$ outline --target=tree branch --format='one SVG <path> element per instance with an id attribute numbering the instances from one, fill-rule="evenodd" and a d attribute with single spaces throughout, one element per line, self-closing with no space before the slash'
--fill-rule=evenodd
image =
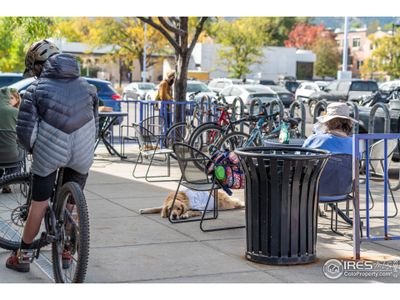
<path id="1" fill-rule="evenodd" d="M 189 53 L 191 53 L 199 37 L 200 33 L 201 33 L 205 22 L 208 18 L 209 17 L 201 17 L 201 18 L 197 25 L 196 24 L 196 29 L 195 34 L 190 44 L 189 49 Z"/>
<path id="2" fill-rule="evenodd" d="M 171 25 L 166 21 L 164 17 L 158 17 L 158 19 L 163 26 L 168 30 L 174 32 L 174 33 L 182 36 L 186 33 L 184 31 L 178 28 Z"/>
<path id="3" fill-rule="evenodd" d="M 144 17 L 137 17 L 143 22 L 148 24 L 157 30 L 164 36 L 177 52 L 181 53 L 181 50 L 179 46 L 171 36 L 166 30 L 166 29 L 153 21 L 151 17 L 146 18 Z"/>

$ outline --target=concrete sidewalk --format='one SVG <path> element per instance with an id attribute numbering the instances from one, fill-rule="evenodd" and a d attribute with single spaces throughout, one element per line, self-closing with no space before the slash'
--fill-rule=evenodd
<path id="1" fill-rule="evenodd" d="M 313 264 L 298 266 L 270 266 L 253 263 L 245 259 L 245 229 L 205 233 L 200 231 L 198 222 L 179 224 L 172 224 L 158 215 L 141 215 L 137 212 L 142 208 L 160 206 L 167 193 L 176 188 L 176 182 L 152 184 L 133 179 L 131 175 L 133 164 L 111 157 L 100 149 L 91 170 L 85 194 L 87 198 L 90 215 L 91 237 L 89 265 L 86 282 L 100 283 L 123 282 L 129 283 L 142 282 L 256 282 L 264 283 L 285 282 L 400 282 L 400 278 L 378 278 L 374 279 L 342 278 L 334 281 L 326 278 L 322 271 L 323 264 L 330 258 L 350 258 L 352 254 L 352 242 L 349 238 L 336 235 L 330 231 L 328 218 L 319 218 L 319 226 L 317 250 L 318 260 Z M 0 282 L 52 282 L 50 278 L 34 263 L 29 274 L 22 274 L 6 269 L 4 265 L 8 252 L 0 249 L 0 261 L 4 264 L 0 268 Z M 362 243 L 362 256 L 378 260 L 399 259 L 400 241 L 386 241 L 378 243 Z M 244 224 L 244 211 L 232 211 L 222 213 L 217 221 L 210 221 L 209 224 Z M 173 176 L 180 176 L 176 163 L 173 167 Z M 50 249 L 44 249 L 43 254 L 50 258 Z M 398 229 L 400 224 L 398 217 L 393 226 Z M 163 167 L 155 167 L 154 172 L 164 171 Z M 139 171 L 144 171 L 147 166 L 141 165 Z M 243 192 L 238 191 L 236 196 L 243 197 Z"/>

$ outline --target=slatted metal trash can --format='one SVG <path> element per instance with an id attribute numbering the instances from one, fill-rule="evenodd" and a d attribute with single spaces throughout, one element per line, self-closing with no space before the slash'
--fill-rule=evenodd
<path id="1" fill-rule="evenodd" d="M 235 151 L 239 158 L 246 177 L 245 197 L 246 205 L 246 240 L 247 247 L 246 258 L 251 261 L 267 264 L 289 265 L 310 263 L 316 260 L 316 249 L 318 206 L 318 187 L 320 176 L 329 157 L 327 151 L 314 150 L 298 147 L 276 147 L 258 147 L 242 148 Z"/>

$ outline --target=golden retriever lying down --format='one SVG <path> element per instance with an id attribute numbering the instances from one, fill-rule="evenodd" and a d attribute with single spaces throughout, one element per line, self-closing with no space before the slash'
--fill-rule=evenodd
<path id="1" fill-rule="evenodd" d="M 201 216 L 204 209 L 209 192 L 199 192 L 188 190 L 183 191 L 179 191 L 173 207 L 172 206 L 175 192 L 169 193 L 162 206 L 158 207 L 142 209 L 138 210 L 140 214 L 144 214 L 161 213 L 162 218 L 167 218 L 172 209 L 171 218 L 175 220 L 178 219 L 185 219 L 196 216 Z M 244 208 L 244 202 L 239 200 L 239 199 L 228 196 L 225 192 L 218 190 L 218 209 L 222 210 L 238 208 Z M 214 200 L 212 196 L 208 205 L 208 210 L 214 210 Z M 199 196 L 204 199 L 205 197 L 205 201 L 202 206 L 198 204 Z M 196 208 L 193 207 L 195 204 Z"/>

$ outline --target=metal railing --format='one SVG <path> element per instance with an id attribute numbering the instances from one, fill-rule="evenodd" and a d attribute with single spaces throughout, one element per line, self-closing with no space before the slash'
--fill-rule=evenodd
<path id="1" fill-rule="evenodd" d="M 387 144 L 388 140 L 396 139 L 396 140 L 400 139 L 400 134 L 380 133 L 378 134 L 357 134 L 353 135 L 353 184 L 354 188 L 353 197 L 353 255 L 355 259 L 360 259 L 360 246 L 361 240 L 375 241 L 390 240 L 399 240 L 400 236 L 389 235 L 388 214 L 388 189 L 389 183 L 388 150 L 388 146 Z M 369 168 L 369 140 L 383 140 L 384 145 L 383 162 L 383 173 L 384 191 L 383 196 L 384 212 L 383 216 L 384 228 L 384 236 L 372 236 L 370 232 L 369 196 L 369 187 L 370 183 Z M 366 238 L 361 239 L 360 234 L 360 190 L 359 186 L 360 158 L 360 141 L 364 141 L 365 145 L 365 154 L 366 176 L 365 182 L 366 188 Z"/>

